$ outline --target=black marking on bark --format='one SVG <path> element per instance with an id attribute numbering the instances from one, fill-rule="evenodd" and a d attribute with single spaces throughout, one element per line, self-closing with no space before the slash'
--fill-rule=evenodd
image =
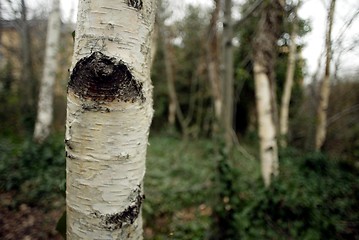
<path id="1" fill-rule="evenodd" d="M 131 157 L 130 156 L 127 152 L 127 154 L 121 154 L 117 156 L 117 160 L 127 160 Z"/>
<path id="2" fill-rule="evenodd" d="M 72 159 L 75 159 L 75 156 L 74 156 L 69 153 L 68 152 L 68 151 L 65 152 L 66 156 L 65 154 L 66 158 Z"/>
<path id="3" fill-rule="evenodd" d="M 108 107 L 104 107 L 99 104 L 96 101 L 93 105 L 93 102 L 89 103 L 91 104 L 85 103 L 84 103 L 81 105 L 83 110 L 87 111 L 98 112 L 111 112 L 111 111 Z"/>
<path id="4" fill-rule="evenodd" d="M 140 213 L 142 203 L 145 198 L 145 197 L 141 192 L 141 186 L 138 186 L 138 188 L 134 189 L 132 193 L 134 195 L 131 199 L 130 203 L 128 207 L 122 211 L 118 213 L 108 214 L 103 215 L 97 212 L 94 213 L 94 216 L 99 217 L 101 220 L 101 226 L 108 230 L 113 231 L 121 228 L 125 225 L 128 225 L 133 224 L 138 217 Z"/>
<path id="5" fill-rule="evenodd" d="M 142 4 L 143 6 L 142 0 L 129 0 L 127 1 L 128 5 L 129 6 L 135 8 L 139 10 L 143 9 L 142 8 Z"/>
<path id="6" fill-rule="evenodd" d="M 71 150 L 73 149 L 73 147 L 71 143 L 70 144 L 70 140 L 66 140 L 66 138 L 64 142 L 67 147 Z M 70 127 L 71 129 L 71 126 Z"/>
<path id="7" fill-rule="evenodd" d="M 275 149 L 271 146 L 265 149 L 266 152 L 273 151 Z"/>
<path id="8" fill-rule="evenodd" d="M 119 62 L 114 58 L 109 57 L 100 52 L 93 52 L 90 56 L 80 59 L 76 64 L 71 74 L 68 88 L 74 91 L 79 96 L 85 99 L 89 99 L 95 101 L 111 102 L 117 99 L 124 102 L 134 102 L 139 100 L 143 102 L 145 99 L 142 90 L 142 84 L 135 79 L 128 68 L 123 62 Z"/>

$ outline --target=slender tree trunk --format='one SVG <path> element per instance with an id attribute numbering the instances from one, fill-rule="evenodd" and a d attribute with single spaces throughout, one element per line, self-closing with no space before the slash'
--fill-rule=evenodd
<path id="1" fill-rule="evenodd" d="M 159 16 L 158 19 L 159 30 L 162 43 L 162 49 L 164 54 L 164 58 L 166 74 L 166 79 L 168 91 L 169 100 L 168 111 L 168 121 L 171 127 L 175 127 L 176 119 L 177 118 L 181 126 L 184 136 L 188 135 L 187 134 L 187 125 L 185 122 L 184 116 L 179 103 L 175 86 L 175 75 L 173 65 L 173 48 L 170 42 L 171 34 L 167 32 L 162 16 Z"/>
<path id="2" fill-rule="evenodd" d="M 170 125 L 170 126 L 175 127 L 176 117 L 177 108 L 178 104 L 177 97 L 175 86 L 175 80 L 173 70 L 173 59 L 171 46 L 168 39 L 168 36 L 165 35 L 165 30 L 163 25 L 160 26 L 162 26 L 161 33 L 163 45 L 163 49 L 165 65 L 166 75 L 166 79 L 168 91 L 169 100 L 168 111 L 168 121 Z"/>
<path id="3" fill-rule="evenodd" d="M 219 39 L 217 25 L 219 19 L 220 7 L 220 0 L 214 0 L 215 8 L 212 14 L 208 35 L 207 51 L 208 73 L 209 79 L 211 86 L 212 93 L 214 105 L 214 111 L 217 123 L 221 122 L 222 104 L 221 88 L 220 69 L 219 43 Z M 214 127 L 217 128 L 219 127 Z"/>
<path id="4" fill-rule="evenodd" d="M 65 138 L 67 161 L 67 239 L 142 239 L 142 229 L 141 206 L 144 199 L 143 184 L 149 129 L 153 113 L 152 102 L 152 87 L 150 79 L 151 53 L 151 34 L 155 17 L 155 0 L 130 0 L 126 1 L 108 0 L 80 0 L 79 4 L 74 53 L 70 79 L 68 87 L 66 134 Z"/>
<path id="5" fill-rule="evenodd" d="M 268 1 L 264 4 L 258 26 L 257 35 L 254 39 L 253 46 L 254 50 L 253 57 L 253 65 L 255 85 L 255 90 L 257 110 L 258 120 L 258 127 L 260 146 L 260 152 L 262 175 L 266 186 L 270 185 L 272 176 L 278 175 L 279 169 L 278 156 L 276 114 L 274 94 L 275 86 L 275 74 L 274 69 L 276 57 L 276 43 L 280 34 L 279 27 L 282 21 L 283 1 L 279 0 L 272 1 Z"/>
<path id="6" fill-rule="evenodd" d="M 330 66 L 332 55 L 332 42 L 331 38 L 335 7 L 336 0 L 332 0 L 329 8 L 327 22 L 326 45 L 326 51 L 325 72 L 324 77 L 321 84 L 319 103 L 317 114 L 318 119 L 316 131 L 315 148 L 318 152 L 322 147 L 326 137 L 327 113 L 330 91 Z"/>
<path id="7" fill-rule="evenodd" d="M 56 77 L 56 71 L 58 66 L 57 56 L 59 47 L 60 33 L 61 29 L 60 8 L 60 0 L 53 0 L 52 5 L 52 9 L 48 20 L 47 37 L 45 58 L 43 75 L 41 83 L 40 92 L 38 102 L 38 107 L 37 118 L 35 126 L 34 135 L 34 140 L 41 143 L 48 137 L 53 118 L 53 101 L 54 85 Z"/>
<path id="8" fill-rule="evenodd" d="M 0 4 L 0 45 L 2 48 L 1 44 L 2 46 L 2 34 L 3 28 L 2 23 L 3 25 L 2 19 L 2 15 L 3 9 L 1 1 Z"/>
<path id="9" fill-rule="evenodd" d="M 292 88 L 294 80 L 294 76 L 296 60 L 297 49 L 296 40 L 298 27 L 297 22 L 297 9 L 300 3 L 300 1 L 294 10 L 295 18 L 293 21 L 291 37 L 289 49 L 288 62 L 286 77 L 284 88 L 284 91 L 282 97 L 280 113 L 280 143 L 281 147 L 286 147 L 287 145 L 288 124 L 289 112 L 289 108 L 291 96 Z"/>
<path id="10" fill-rule="evenodd" d="M 222 113 L 223 128 L 225 133 L 225 138 L 226 146 L 229 150 L 233 144 L 233 46 L 232 41 L 233 35 L 232 12 L 231 13 L 232 5 L 232 0 L 225 0 L 224 9 L 223 37 L 224 53 L 224 79 L 222 87 L 223 104 Z"/>
<path id="11" fill-rule="evenodd" d="M 272 112 L 271 98 L 272 96 L 270 86 L 270 82 L 268 77 L 264 66 L 257 62 L 254 62 L 255 93 L 256 97 L 257 110 L 258 118 L 258 127 L 260 143 L 260 148 L 261 170 L 265 185 L 269 186 L 271 182 L 272 175 L 276 176 L 279 172 L 278 165 L 278 151 L 276 135 L 276 128 L 273 119 Z"/>
<path id="12" fill-rule="evenodd" d="M 21 82 L 19 95 L 21 100 L 21 110 L 23 113 L 23 123 L 27 130 L 33 127 L 33 116 L 35 113 L 35 103 L 34 99 L 35 95 L 35 86 L 36 88 L 35 80 L 33 74 L 33 69 L 31 55 L 31 41 L 28 22 L 27 17 L 27 8 L 25 0 L 21 0 L 21 27 L 20 25 L 21 33 L 21 41 L 22 63 Z"/>
<path id="13" fill-rule="evenodd" d="M 214 234 L 211 239 L 236 239 L 237 234 L 232 231 L 231 224 L 234 219 L 234 213 L 233 209 L 227 209 L 223 200 L 225 197 L 229 201 L 234 196 L 233 191 L 233 179 L 227 178 L 231 171 L 229 161 L 234 141 L 233 137 L 233 42 L 232 0 L 224 0 L 223 11 L 222 51 L 223 51 L 221 62 L 223 67 L 223 70 L 221 78 L 222 82 L 216 86 L 216 82 L 220 77 L 215 75 L 218 66 L 215 61 L 219 59 L 219 55 L 216 57 L 216 52 L 212 52 L 212 65 L 208 65 L 212 71 L 212 87 L 214 91 L 218 91 L 216 96 L 217 100 L 217 110 L 221 110 L 221 114 L 219 124 L 220 130 L 224 132 L 218 135 L 221 140 L 215 149 L 217 151 L 216 155 L 220 157 L 216 163 L 217 176 L 216 177 L 220 187 L 218 190 L 218 201 L 213 213 L 214 225 L 212 230 Z M 217 31 L 215 21 L 219 12 L 219 1 L 216 1 L 216 8 L 212 19 L 213 31 Z M 216 51 L 217 39 L 212 39 L 212 47 L 214 51 Z M 221 143 L 224 139 L 224 148 Z M 218 36 L 213 35 L 214 38 Z"/>
<path id="14" fill-rule="evenodd" d="M 166 73 L 167 84 L 170 102 L 169 103 L 169 111 L 168 120 L 171 126 L 175 126 L 176 119 L 176 115 L 181 127 L 183 132 L 186 137 L 187 133 L 187 127 L 178 99 L 175 86 L 175 76 L 173 70 L 173 55 L 172 51 L 173 51 L 171 44 L 169 43 L 167 38 L 165 37 L 163 40 L 164 44 L 163 47 L 165 63 Z"/>
<path id="15" fill-rule="evenodd" d="M 311 151 L 315 150 L 315 145 L 316 123 L 316 117 L 317 109 L 319 101 L 318 82 L 318 75 L 319 75 L 322 64 L 323 52 L 319 58 L 318 58 L 316 70 L 312 75 L 311 78 L 311 83 L 308 87 L 307 97 L 309 101 L 308 100 L 309 115 L 313 117 L 310 119 L 309 126 L 306 132 L 306 142 L 305 147 L 306 149 Z"/>

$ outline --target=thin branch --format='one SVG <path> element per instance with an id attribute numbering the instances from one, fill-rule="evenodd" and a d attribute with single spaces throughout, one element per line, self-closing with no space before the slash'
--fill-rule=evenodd
<path id="1" fill-rule="evenodd" d="M 234 130 L 232 130 L 232 138 L 235 145 L 236 148 L 237 146 L 237 150 L 245 157 L 249 160 L 251 161 L 255 161 L 257 159 L 252 155 L 240 144 L 238 139 L 236 135 Z"/>
<path id="2" fill-rule="evenodd" d="M 349 107 L 338 113 L 329 118 L 327 122 L 327 127 L 334 123 L 334 122 L 338 120 L 345 115 L 353 113 L 357 111 L 359 111 L 359 104 L 356 104 L 356 105 Z"/>
<path id="3" fill-rule="evenodd" d="M 237 21 L 234 25 L 235 29 L 236 28 L 242 25 L 256 10 L 260 7 L 263 2 L 263 0 L 257 0 L 246 13 L 244 13 L 240 20 Z"/>

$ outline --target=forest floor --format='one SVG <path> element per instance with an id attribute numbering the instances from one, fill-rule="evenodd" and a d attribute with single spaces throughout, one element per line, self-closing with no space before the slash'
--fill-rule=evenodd
<path id="1" fill-rule="evenodd" d="M 0 202 L 0 235 L 2 240 L 45 240 L 49 239 L 58 240 L 62 239 L 61 235 L 56 231 L 55 227 L 64 210 L 62 206 L 51 210 L 46 210 L 42 207 L 36 206 L 30 206 L 24 203 L 14 207 L 12 206 L 15 193 L 4 192 L 6 193 L 0 193 L 1 204 Z"/>
<path id="2" fill-rule="evenodd" d="M 230 218 L 231 224 L 227 230 L 234 229 L 236 236 L 229 239 L 359 239 L 359 172 L 350 160 L 330 158 L 324 154 L 316 153 L 304 153 L 294 149 L 281 153 L 280 164 L 280 175 L 268 190 L 264 188 L 260 175 L 260 164 L 255 155 L 256 143 L 244 145 L 246 158 L 237 148 L 229 158 L 224 152 L 219 151 L 218 143 L 208 139 L 198 139 L 184 142 L 179 136 L 158 135 L 150 137 L 147 160 L 147 170 L 145 178 L 145 199 L 142 209 L 144 224 L 144 237 L 149 240 L 164 239 L 199 240 L 207 239 L 214 233 L 213 222 L 214 217 Z M 55 227 L 65 208 L 64 188 L 65 180 L 65 159 L 62 135 L 52 138 L 44 145 L 38 146 L 29 141 L 12 141 L 0 139 L 0 240 L 62 239 Z"/>

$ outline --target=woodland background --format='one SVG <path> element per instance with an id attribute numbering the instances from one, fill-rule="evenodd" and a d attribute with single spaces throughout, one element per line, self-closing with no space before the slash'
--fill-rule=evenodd
<path id="1" fill-rule="evenodd" d="M 288 64 L 289 46 L 294 43 L 297 50 L 296 65 L 289 112 L 289 129 L 286 146 L 279 149 L 279 173 L 268 188 L 264 186 L 260 170 L 259 143 L 253 68 L 253 48 L 252 41 L 257 35 L 260 10 L 252 10 L 260 1 L 248 0 L 231 10 L 241 17 L 233 20 L 233 127 L 235 138 L 232 150 L 228 151 L 225 141 L 219 135 L 220 130 L 215 113 L 215 99 L 210 80 L 210 59 L 215 47 L 221 48 L 221 37 L 223 26 L 223 14 L 221 9 L 215 21 L 216 8 L 187 5 L 182 19 L 172 19 L 168 1 L 160 2 L 157 15 L 155 42 L 157 46 L 152 68 L 153 95 L 155 112 L 150 135 L 145 183 L 146 199 L 143 207 L 145 239 L 359 239 L 359 71 L 346 72 L 341 67 L 341 55 L 347 51 L 358 52 L 358 35 L 353 39 L 345 39 L 345 25 L 342 35 L 333 38 L 330 80 L 331 91 L 327 113 L 327 136 L 320 150 L 315 150 L 315 134 L 320 87 L 324 74 L 324 57 L 318 62 L 317 71 L 313 75 L 308 75 L 306 62 L 300 54 L 306 44 L 304 36 L 311 30 L 311 23 L 306 19 L 298 19 L 298 35 L 294 42 L 290 38 L 296 1 L 287 1 L 284 10 L 284 17 L 279 26 L 279 36 L 275 47 L 276 103 L 280 106 Z M 55 229 L 57 222 L 65 208 L 64 187 L 65 181 L 64 125 L 66 114 L 66 90 L 73 47 L 74 23 L 62 21 L 60 48 L 57 58 L 58 64 L 54 89 L 54 116 L 50 134 L 41 144 L 33 139 L 41 77 L 43 73 L 48 12 L 40 9 L 30 13 L 24 1 L 7 1 L 12 8 L 0 9 L 12 18 L 0 18 L 0 195 L 0 235 L 2 239 L 62 239 Z M 357 20 L 359 7 L 355 14 L 347 17 L 347 27 Z M 220 59 L 216 64 L 221 76 L 224 66 Z M 218 42 L 212 41 L 213 31 L 218 33 Z"/>

